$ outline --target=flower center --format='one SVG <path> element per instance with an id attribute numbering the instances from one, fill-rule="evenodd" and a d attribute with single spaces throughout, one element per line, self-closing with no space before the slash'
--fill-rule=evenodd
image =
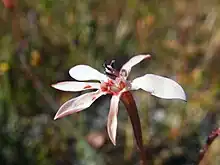
<path id="1" fill-rule="evenodd" d="M 106 82 L 101 83 L 101 89 L 103 92 L 107 92 L 109 94 L 117 95 L 121 91 L 127 88 L 129 88 L 130 84 L 128 81 L 124 80 L 121 78 L 117 78 L 114 80 L 110 79 Z"/>

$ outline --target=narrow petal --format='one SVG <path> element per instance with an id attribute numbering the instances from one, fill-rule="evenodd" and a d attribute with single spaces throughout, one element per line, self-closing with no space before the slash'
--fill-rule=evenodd
<path id="1" fill-rule="evenodd" d="M 63 91 L 69 91 L 74 92 L 81 91 L 89 89 L 99 89 L 100 87 L 100 83 L 94 83 L 84 82 L 70 81 L 66 81 L 64 82 L 60 82 L 52 85 L 53 88 Z"/>
<path id="2" fill-rule="evenodd" d="M 120 96 L 118 95 L 113 95 L 111 100 L 110 109 L 108 117 L 107 125 L 107 129 L 109 137 L 113 144 L 116 145 L 116 138 L 117 126 L 117 122 L 118 106 L 120 98 Z"/>
<path id="3" fill-rule="evenodd" d="M 105 93 L 98 91 L 94 92 L 92 92 L 84 94 L 78 97 L 72 99 L 64 103 L 60 108 L 56 114 L 54 118 L 54 120 L 61 118 L 68 115 L 72 114 L 76 112 L 78 112 L 87 108 L 97 99 L 101 96 L 105 94 Z"/>
<path id="4" fill-rule="evenodd" d="M 183 89 L 178 83 L 171 79 L 156 75 L 151 74 L 147 74 L 144 76 L 140 77 L 133 80 L 132 84 L 132 88 L 133 90 L 142 89 L 146 91 L 151 93 L 151 94 L 160 98 L 169 99 L 180 99 L 186 101 L 186 97 L 185 93 Z"/>
<path id="5" fill-rule="evenodd" d="M 127 91 L 121 95 L 121 100 L 124 104 L 128 113 L 133 129 L 133 131 L 137 146 L 139 150 L 141 157 L 142 164 L 146 164 L 146 158 L 143 144 L 142 135 L 141 125 L 136 104 L 132 95 L 131 92 Z"/>
<path id="6" fill-rule="evenodd" d="M 141 62 L 143 60 L 147 58 L 149 58 L 152 56 L 148 54 L 146 55 L 137 55 L 131 58 L 128 62 L 123 65 L 120 71 L 120 75 L 122 75 L 126 77 L 128 76 L 130 72 L 132 67 L 137 64 Z"/>
<path id="7" fill-rule="evenodd" d="M 74 67 L 69 70 L 69 73 L 71 77 L 79 81 L 98 80 L 99 81 L 105 81 L 109 78 L 107 76 L 101 73 L 95 69 L 87 65 L 78 65 Z"/>

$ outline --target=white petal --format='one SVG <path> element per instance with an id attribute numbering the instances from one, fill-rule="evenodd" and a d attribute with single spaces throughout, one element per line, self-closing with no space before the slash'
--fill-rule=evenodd
<path id="1" fill-rule="evenodd" d="M 180 99 L 186 101 L 186 97 L 185 93 L 183 89 L 178 83 L 171 79 L 156 75 L 151 74 L 147 74 L 144 76 L 140 77 L 133 80 L 132 84 L 132 88 L 133 90 L 142 89 L 150 93 L 155 96 L 166 99 Z"/>
<path id="2" fill-rule="evenodd" d="M 89 89 L 99 89 L 100 87 L 100 83 L 94 83 L 84 82 L 70 81 L 66 81 L 64 82 L 60 82 L 52 85 L 53 88 L 63 91 L 70 91 L 74 92 L 81 91 Z"/>
<path id="3" fill-rule="evenodd" d="M 147 58 L 149 58 L 152 56 L 148 54 L 146 55 L 137 55 L 131 58 L 128 62 L 123 65 L 120 71 L 120 76 L 122 73 L 122 75 L 126 74 L 125 75 L 126 78 L 129 74 L 131 70 L 131 68 L 135 65 L 139 63 L 143 60 Z M 123 73 L 124 71 L 127 73 Z"/>
<path id="4" fill-rule="evenodd" d="M 87 65 L 78 65 L 74 67 L 69 70 L 69 73 L 71 77 L 79 81 L 96 80 L 102 81 L 106 81 L 108 78 L 107 76 L 101 73 L 95 69 Z"/>
<path id="5" fill-rule="evenodd" d="M 109 137 L 113 144 L 116 145 L 116 138 L 117 126 L 117 122 L 118 106 L 120 98 L 120 96 L 118 95 L 113 95 L 111 101 L 109 115 L 108 113 L 107 129 Z"/>
<path id="6" fill-rule="evenodd" d="M 54 120 L 55 120 L 62 117 L 72 114 L 76 112 L 78 112 L 87 108 L 97 99 L 101 96 L 105 94 L 105 93 L 98 91 L 94 92 L 92 92 L 81 95 L 78 97 L 72 99 L 64 103 L 60 108 L 56 114 L 54 118 Z"/>

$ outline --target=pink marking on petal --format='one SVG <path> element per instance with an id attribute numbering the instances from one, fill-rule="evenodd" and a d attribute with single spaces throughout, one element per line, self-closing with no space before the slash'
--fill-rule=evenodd
<path id="1" fill-rule="evenodd" d="M 114 82 L 113 81 L 109 79 L 107 83 L 107 84 L 111 86 L 112 85 L 114 85 Z"/>
<path id="2" fill-rule="evenodd" d="M 106 92 L 108 89 L 107 84 L 105 83 L 103 83 L 100 85 L 101 91 Z"/>
<path id="3" fill-rule="evenodd" d="M 95 95 L 92 99 L 93 100 L 95 100 L 96 99 Z"/>
<path id="4" fill-rule="evenodd" d="M 92 88 L 92 86 L 88 85 L 87 85 L 83 88 L 85 89 Z"/>

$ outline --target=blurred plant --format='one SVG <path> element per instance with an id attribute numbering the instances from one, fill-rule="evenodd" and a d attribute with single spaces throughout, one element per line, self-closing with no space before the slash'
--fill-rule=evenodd
<path id="1" fill-rule="evenodd" d="M 12 9 L 14 8 L 16 1 L 17 0 L 2 0 L 5 7 L 5 8 Z"/>
<path id="2" fill-rule="evenodd" d="M 4 62 L 0 63 L 0 73 L 2 74 L 8 71 L 9 69 L 9 64 L 7 62 Z"/>

